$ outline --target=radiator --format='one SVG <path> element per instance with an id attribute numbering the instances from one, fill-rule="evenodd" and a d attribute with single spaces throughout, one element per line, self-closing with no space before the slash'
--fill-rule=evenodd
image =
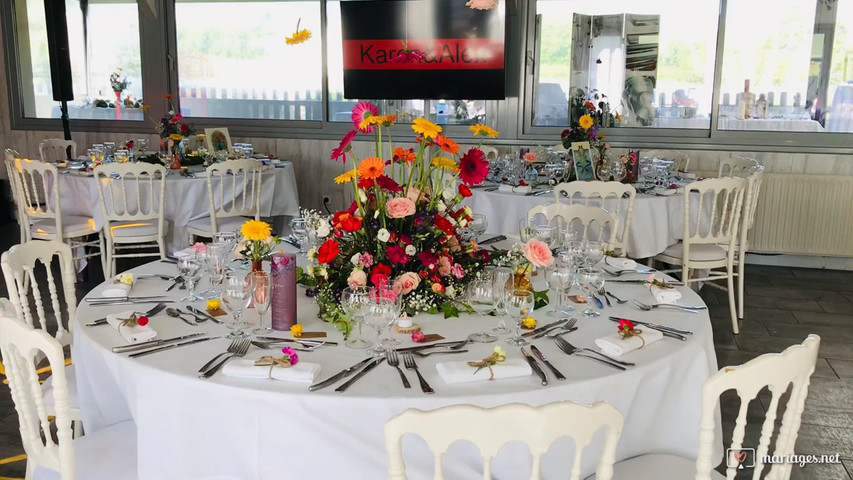
<path id="1" fill-rule="evenodd" d="M 754 252 L 853 257 L 853 176 L 841 176 L 786 174 L 765 174 L 758 201 L 754 226 L 749 235 L 750 251 Z"/>

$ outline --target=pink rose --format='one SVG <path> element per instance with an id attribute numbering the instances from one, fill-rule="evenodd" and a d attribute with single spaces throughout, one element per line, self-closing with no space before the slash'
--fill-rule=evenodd
<path id="1" fill-rule="evenodd" d="M 196 242 L 196 243 L 192 245 L 192 250 L 194 254 L 201 254 L 206 253 L 207 249 L 207 247 L 204 243 L 200 242 Z"/>
<path id="2" fill-rule="evenodd" d="M 449 258 L 445 256 L 440 256 L 438 262 L 438 271 L 441 276 L 447 276 L 451 274 L 452 266 Z"/>
<path id="3" fill-rule="evenodd" d="M 413 202 L 425 202 L 426 198 L 425 194 L 418 189 L 414 187 L 410 187 L 406 189 L 406 197 Z"/>
<path id="4" fill-rule="evenodd" d="M 551 251 L 547 244 L 534 238 L 529 240 L 523 247 L 523 252 L 525 256 L 534 266 L 541 267 L 545 267 L 550 266 L 553 262 L 553 256 Z"/>
<path id="5" fill-rule="evenodd" d="M 415 202 L 406 197 L 398 197 L 390 200 L 386 203 L 386 209 L 389 218 L 403 218 L 414 214 L 416 210 Z"/>
<path id="6" fill-rule="evenodd" d="M 534 163 L 537 161 L 537 157 L 536 153 L 532 152 L 527 152 L 528 153 L 525 153 L 523 159 L 524 157 L 525 162 L 530 163 Z"/>
<path id="7" fill-rule="evenodd" d="M 406 272 L 395 278 L 393 285 L 393 289 L 399 291 L 403 294 L 407 294 L 414 290 L 419 286 L 420 278 L 416 273 L 410 272 Z"/>
<path id="8" fill-rule="evenodd" d="M 347 279 L 347 282 L 350 287 L 355 287 L 366 286 L 367 281 L 367 277 L 366 273 L 362 270 L 358 269 L 354 269 L 351 273 Z"/>
<path id="9" fill-rule="evenodd" d="M 465 273 L 463 268 L 459 263 L 455 263 L 452 268 L 451 272 L 452 274 L 455 278 L 460 279 L 464 277 Z"/>

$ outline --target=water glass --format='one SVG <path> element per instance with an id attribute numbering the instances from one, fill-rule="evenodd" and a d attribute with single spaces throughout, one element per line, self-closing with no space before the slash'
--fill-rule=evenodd
<path id="1" fill-rule="evenodd" d="M 587 297 L 587 307 L 582 314 L 587 317 L 596 317 L 600 316 L 600 313 L 592 309 L 593 296 L 599 292 L 604 287 L 604 278 L 602 270 L 592 269 L 581 269 L 578 274 L 578 280 Z"/>
<path id="2" fill-rule="evenodd" d="M 514 289 L 506 293 L 505 302 L 508 314 L 516 321 L 516 336 L 507 339 L 507 343 L 516 346 L 522 346 L 528 343 L 521 335 L 520 329 L 522 320 L 526 317 L 533 311 L 534 303 L 534 298 L 533 293 L 528 290 Z"/>
<path id="3" fill-rule="evenodd" d="M 134 146 L 135 146 L 138 151 L 142 154 L 145 154 L 149 146 L 149 144 L 148 139 L 144 138 L 140 138 L 138 139 L 137 139 Z"/>
<path id="4" fill-rule="evenodd" d="M 224 290 L 222 298 L 224 304 L 226 308 L 232 315 L 231 321 L 226 321 L 226 326 L 232 331 L 226 338 L 238 338 L 248 336 L 243 330 L 245 327 L 245 323 L 242 317 L 244 311 L 252 298 L 251 278 L 248 277 L 245 270 L 237 270 L 226 275 L 224 282 Z"/>
<path id="5" fill-rule="evenodd" d="M 180 275 L 184 280 L 189 294 L 180 301 L 194 302 L 203 299 L 195 294 L 195 286 L 201 276 L 202 270 L 202 264 L 200 259 L 196 256 L 191 255 L 182 258 L 178 260 L 178 267 Z"/>
<path id="6" fill-rule="evenodd" d="M 362 311 L 364 318 L 365 324 L 370 327 L 375 331 L 375 341 L 372 347 L 367 351 L 376 355 L 382 355 L 385 351 L 384 345 L 380 338 L 383 331 L 396 320 L 396 313 L 397 309 L 396 305 L 397 297 L 394 291 L 388 290 L 384 292 L 375 291 L 376 295 L 371 300 Z"/>
<path id="7" fill-rule="evenodd" d="M 345 344 L 348 348 L 361 349 L 370 347 L 371 343 L 362 337 L 362 327 L 364 320 L 364 310 L 371 301 L 371 297 L 375 296 L 376 289 L 372 287 L 363 286 L 365 287 L 348 287 L 343 290 L 341 294 L 341 307 L 356 325 L 358 332 L 357 337 L 347 340 Z"/>
<path id="8" fill-rule="evenodd" d="M 521 242 L 525 243 L 535 236 L 535 233 L 533 229 L 530 225 L 530 218 L 524 218 L 519 220 L 519 235 Z"/>
<path id="9" fill-rule="evenodd" d="M 268 325 L 265 319 L 266 315 L 269 310 L 271 303 L 271 278 L 268 272 L 260 271 L 251 271 L 252 289 L 252 297 L 255 308 L 259 316 L 258 325 L 252 332 L 267 334 L 273 332 L 271 325 Z"/>
<path id="10" fill-rule="evenodd" d="M 466 303 L 478 314 L 486 320 L 488 314 L 495 309 L 495 299 L 493 295 L 493 287 L 491 278 L 487 279 L 479 279 L 472 282 L 466 287 Z M 497 340 L 497 336 L 487 332 L 484 327 L 480 332 L 473 333 L 468 336 L 469 341 L 480 343 L 490 343 Z"/>
<path id="11" fill-rule="evenodd" d="M 506 315 L 505 297 L 508 286 L 512 286 L 513 270 L 508 267 L 497 267 L 492 272 L 492 295 L 495 306 L 496 313 L 500 319 L 498 325 L 492 331 L 498 334 L 507 334 L 511 332 L 506 326 L 503 316 Z"/>
<path id="12" fill-rule="evenodd" d="M 574 276 L 570 265 L 560 262 L 556 262 L 545 270 L 545 275 L 546 281 L 549 287 L 549 296 L 551 307 L 547 315 L 553 317 L 560 317 L 564 313 L 575 309 L 565 302 L 565 294 L 572 287 Z"/>
<path id="13" fill-rule="evenodd" d="M 555 226 L 547 225 L 538 225 L 533 227 L 534 237 L 539 240 L 547 244 L 552 249 L 558 242 L 558 231 Z"/>
<path id="14" fill-rule="evenodd" d="M 216 243 L 220 243 L 225 246 L 225 250 L 223 258 L 223 261 L 227 261 L 230 256 L 234 251 L 237 245 L 237 231 L 221 231 L 214 234 L 214 240 Z"/>
<path id="15" fill-rule="evenodd" d="M 599 242 L 587 242 L 585 248 L 585 258 L 586 256 L 585 265 L 590 268 L 591 268 L 598 264 L 603 258 L 604 254 L 604 245 Z"/>
<path id="16" fill-rule="evenodd" d="M 471 231 L 475 239 L 482 235 L 486 232 L 488 225 L 488 220 L 486 215 L 482 214 L 473 214 L 471 219 L 468 223 L 467 226 Z"/>
<path id="17" fill-rule="evenodd" d="M 299 245 L 299 253 L 306 253 L 306 243 L 308 236 L 308 226 L 306 220 L 300 217 L 291 220 L 290 224 L 293 236 Z"/>
<path id="18" fill-rule="evenodd" d="M 208 244 L 206 248 L 207 270 L 209 277 L 211 287 L 208 293 L 208 298 L 219 298 L 221 294 L 220 286 L 224 278 L 225 272 L 225 268 L 226 244 L 213 242 Z"/>
<path id="19" fill-rule="evenodd" d="M 105 156 L 105 160 L 110 161 L 113 159 L 113 156 L 116 150 L 116 146 L 115 142 L 103 142 Z"/>

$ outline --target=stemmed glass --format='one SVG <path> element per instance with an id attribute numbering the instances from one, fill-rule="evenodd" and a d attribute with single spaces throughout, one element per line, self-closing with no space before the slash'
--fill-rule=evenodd
<path id="1" fill-rule="evenodd" d="M 273 333 L 272 327 L 267 325 L 265 318 L 271 304 L 271 287 L 272 283 L 269 273 L 262 271 L 254 271 L 251 273 L 252 285 L 252 297 L 254 305 L 259 316 L 258 326 L 252 331 L 255 333 Z"/>
<path id="2" fill-rule="evenodd" d="M 492 331 L 497 334 L 507 334 L 511 332 L 506 326 L 503 316 L 506 315 L 506 307 L 505 298 L 507 289 L 507 285 L 511 282 L 513 275 L 513 270 L 508 267 L 497 267 L 492 272 L 492 297 L 494 302 L 496 313 L 500 319 L 497 326 Z"/>
<path id="3" fill-rule="evenodd" d="M 509 344 L 516 346 L 522 346 L 528 343 L 521 335 L 520 329 L 522 320 L 533 310 L 534 304 L 534 298 L 533 293 L 528 290 L 514 289 L 506 293 L 505 300 L 506 307 L 509 314 L 516 322 L 516 335 L 506 340 Z"/>
<path id="4" fill-rule="evenodd" d="M 535 232 L 530 223 L 530 219 L 524 218 L 519 220 L 519 235 L 521 242 L 525 243 L 535 236 Z"/>
<path id="5" fill-rule="evenodd" d="M 606 162 L 602 162 L 596 169 L 596 175 L 599 180 L 604 182 L 609 180 L 611 172 L 610 166 Z"/>
<path id="6" fill-rule="evenodd" d="M 477 313 L 485 319 L 488 313 L 495 309 L 495 299 L 493 295 L 493 286 L 490 278 L 488 279 L 479 279 L 470 283 L 466 289 L 466 303 Z M 486 332 L 484 327 L 480 332 L 473 333 L 468 336 L 469 341 L 480 343 L 490 343 L 497 340 L 497 336 L 493 334 Z"/>
<path id="7" fill-rule="evenodd" d="M 584 254 L 586 258 L 585 265 L 589 268 L 591 268 L 598 264 L 604 257 L 604 249 L 603 245 L 599 242 L 587 242 L 584 250 Z"/>
<path id="8" fill-rule="evenodd" d="M 224 282 L 224 293 L 222 299 L 225 306 L 232 314 L 232 321 L 226 322 L 226 326 L 233 331 L 226 338 L 240 338 L 248 335 L 242 330 L 245 325 L 242 317 L 243 311 L 247 308 L 249 303 L 252 298 L 252 280 L 247 275 L 245 270 L 237 270 L 226 275 Z"/>
<path id="9" fill-rule="evenodd" d="M 207 267 L 211 287 L 208 291 L 208 298 L 219 298 L 221 294 L 220 285 L 224 278 L 225 270 L 224 262 L 226 250 L 225 244 L 213 242 L 207 245 L 206 251 Z"/>
<path id="10" fill-rule="evenodd" d="M 622 182 L 627 175 L 627 169 L 625 165 L 620 162 L 612 167 L 611 172 L 614 180 L 618 182 Z"/>
<path id="11" fill-rule="evenodd" d="M 355 322 L 358 329 L 358 337 L 347 340 L 346 347 L 357 349 L 362 349 L 370 347 L 371 343 L 362 337 L 362 325 L 364 321 L 364 309 L 371 302 L 371 297 L 376 295 L 376 289 L 373 287 L 348 287 L 343 290 L 341 294 L 341 306 L 345 313 Z"/>
<path id="12" fill-rule="evenodd" d="M 305 243 L 308 237 L 308 226 L 306 220 L 300 217 L 291 220 L 290 224 L 293 236 L 299 244 L 299 253 L 306 253 Z"/>
<path id="13" fill-rule="evenodd" d="M 574 308 L 566 304 L 564 296 L 567 290 L 572 286 L 574 278 L 570 266 L 560 262 L 556 262 L 545 270 L 545 275 L 546 281 L 549 287 L 549 293 L 553 292 L 558 294 L 556 299 L 551 298 L 551 308 L 547 313 L 548 316 L 557 317 L 568 311 L 573 311 Z"/>
<path id="14" fill-rule="evenodd" d="M 233 254 L 237 244 L 237 235 L 236 231 L 221 231 L 214 234 L 214 239 L 216 243 L 220 243 L 225 245 L 225 251 L 223 257 L 223 261 L 227 261 L 231 254 Z"/>
<path id="15" fill-rule="evenodd" d="M 581 286 L 588 298 L 587 303 L 587 308 L 581 313 L 587 317 L 596 317 L 600 316 L 600 313 L 592 309 L 592 296 L 599 292 L 604 285 L 604 277 L 602 274 L 601 270 L 591 269 L 581 269 L 578 274 Z"/>
<path id="16" fill-rule="evenodd" d="M 550 247 L 552 247 L 556 244 L 558 240 L 558 236 L 559 232 L 555 226 L 547 225 L 538 225 L 533 227 L 534 237 L 539 240 L 545 243 Z"/>
<path id="17" fill-rule="evenodd" d="M 401 343 L 399 339 L 390 336 L 391 327 L 395 325 L 403 312 L 403 298 L 402 289 L 395 287 L 391 290 L 387 290 L 383 293 L 389 297 L 389 300 L 392 304 L 391 316 L 389 318 L 386 327 L 387 334 L 381 340 L 381 344 L 385 346 L 390 346 L 397 345 Z"/>
<path id="18" fill-rule="evenodd" d="M 488 225 L 488 220 L 486 215 L 482 214 L 473 214 L 471 219 L 467 225 L 471 232 L 475 241 L 478 238 L 486 232 Z"/>
<path id="19" fill-rule="evenodd" d="M 202 263 L 198 257 L 191 255 L 182 258 L 178 260 L 178 267 L 180 276 L 184 279 L 188 290 L 188 295 L 180 300 L 182 301 L 193 302 L 201 300 L 203 299 L 195 294 L 195 286 L 201 276 Z"/>
<path id="20" fill-rule="evenodd" d="M 363 308 L 363 314 L 365 322 L 368 326 L 374 329 L 376 334 L 376 341 L 368 351 L 369 352 L 380 356 L 385 352 L 385 348 L 380 338 L 382 331 L 396 320 L 397 302 L 398 297 L 395 292 L 389 290 L 383 292 L 376 290 L 374 295 L 370 298 L 370 302 Z"/>

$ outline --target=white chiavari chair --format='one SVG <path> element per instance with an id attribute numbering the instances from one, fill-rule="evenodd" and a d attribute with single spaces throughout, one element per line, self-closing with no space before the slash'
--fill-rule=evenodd
<path id="1" fill-rule="evenodd" d="M 27 456 L 26 480 L 125 479 L 137 479 L 136 440 L 136 428 L 132 421 L 120 423 L 74 439 L 72 435 L 68 387 L 70 382 L 63 370 L 63 348 L 56 339 L 40 329 L 34 329 L 13 317 L 0 317 L 0 346 L 18 419 L 22 443 Z M 46 358 L 53 370 L 55 398 L 53 413 L 45 406 L 35 366 L 37 357 Z M 53 429 L 49 416 L 54 416 L 55 438 L 52 434 Z"/>
<path id="2" fill-rule="evenodd" d="M 537 205 L 528 211 L 527 218 L 532 219 L 539 215 L 543 215 L 550 224 L 554 224 L 554 220 L 557 219 L 557 226 L 562 229 L 566 228 L 571 232 L 576 233 L 575 239 L 579 241 L 597 241 L 602 243 L 607 250 L 613 250 L 616 243 L 616 234 L 618 226 L 618 218 L 614 214 L 599 207 L 576 204 L 572 205 L 561 203 L 554 203 L 546 205 Z"/>
<path id="3" fill-rule="evenodd" d="M 745 178 L 757 170 L 760 166 L 756 160 L 742 157 L 721 159 L 718 171 L 717 178 L 728 177 L 736 177 Z"/>
<path id="4" fill-rule="evenodd" d="M 763 180 L 764 166 L 757 165 L 754 170 L 746 179 L 746 188 L 743 205 L 738 238 L 736 243 L 735 260 L 734 258 L 736 272 L 735 274 L 738 278 L 738 292 L 737 296 L 738 312 L 738 318 L 743 319 L 744 315 L 744 305 L 745 301 L 744 292 L 745 273 L 746 263 L 746 254 L 749 249 L 748 235 L 754 224 L 755 216 L 761 187 Z"/>
<path id="5" fill-rule="evenodd" d="M 488 161 L 493 161 L 499 158 L 499 152 L 497 148 L 491 146 L 485 145 L 481 145 L 479 148 L 483 153 Z"/>
<path id="6" fill-rule="evenodd" d="M 30 226 L 27 220 L 25 212 L 22 210 L 23 204 L 23 200 L 20 191 L 19 181 L 20 177 L 15 170 L 15 158 L 19 157 L 19 153 L 12 149 L 6 148 L 4 152 L 4 164 L 6 168 L 15 207 L 18 224 L 20 229 L 19 240 L 23 242 L 27 239 Z"/>
<path id="7" fill-rule="evenodd" d="M 618 255 L 626 256 L 636 194 L 636 189 L 631 185 L 613 181 L 605 182 L 592 182 L 576 181 L 557 185 L 554 189 L 555 203 L 567 202 L 571 204 L 582 204 L 588 206 L 596 206 L 614 214 L 617 220 L 612 244 L 612 248 Z"/>
<path id="8" fill-rule="evenodd" d="M 705 281 L 704 285 L 728 291 L 732 327 L 735 334 L 739 333 L 736 311 L 733 266 L 738 230 L 742 213 L 744 192 L 746 185 L 746 179 L 725 177 L 694 182 L 684 187 L 684 227 L 683 240 L 666 248 L 664 252 L 654 257 L 654 260 L 681 267 L 664 272 L 681 272 L 681 279 L 685 284 Z M 706 276 L 690 277 L 696 271 L 709 271 Z M 727 286 L 723 287 L 713 282 L 717 280 L 727 280 Z"/>
<path id="9" fill-rule="evenodd" d="M 47 139 L 40 143 L 39 148 L 39 153 L 41 161 L 46 162 L 57 162 L 66 161 L 69 157 L 66 149 L 71 148 L 71 155 L 69 159 L 76 160 L 77 156 L 77 144 L 72 140 L 66 140 L 58 138 L 50 138 L 52 139 Z"/>
<path id="10" fill-rule="evenodd" d="M 394 480 L 406 480 L 402 448 L 402 435 L 413 433 L 422 437 L 435 458 L 434 480 L 443 480 L 441 458 L 451 444 L 461 439 L 474 443 L 479 449 L 483 462 L 483 479 L 491 480 L 490 461 L 507 442 L 518 441 L 526 443 L 533 458 L 533 467 L 530 479 L 540 479 L 541 458 L 558 438 L 568 436 L 574 439 L 575 453 L 572 469 L 568 477 L 572 480 L 580 480 L 583 451 L 598 431 L 604 429 L 605 433 L 604 447 L 598 462 L 597 473 L 602 480 L 609 480 L 612 474 L 616 447 L 621 435 L 623 420 L 621 413 L 609 404 L 600 402 L 590 406 L 567 402 L 559 402 L 537 407 L 520 404 L 512 404 L 489 409 L 468 405 L 455 405 L 431 411 L 407 410 L 391 419 L 385 424 L 385 442 L 389 460 L 389 479 Z"/>
<path id="11" fill-rule="evenodd" d="M 164 237 L 168 229 L 168 223 L 164 217 L 164 209 L 166 178 L 166 169 L 161 165 L 141 163 L 110 163 L 97 166 L 94 171 L 103 218 L 106 241 L 105 274 L 106 278 L 110 278 L 116 274 L 116 258 L 153 257 L 165 258 L 166 254 Z M 155 252 L 141 252 L 140 249 L 150 249 L 155 247 L 159 250 Z"/>
<path id="12" fill-rule="evenodd" d="M 724 367 L 703 384 L 698 455 L 696 461 L 678 456 L 666 454 L 646 454 L 620 462 L 615 465 L 614 480 L 671 480 L 692 478 L 696 480 L 733 479 L 738 476 L 737 459 L 730 459 L 725 476 L 714 471 L 715 422 L 718 417 L 718 402 L 721 394 L 734 390 L 740 399 L 740 406 L 730 446 L 734 456 L 741 447 L 754 447 L 754 466 L 751 479 L 764 478 L 768 480 L 785 480 L 790 479 L 792 464 L 787 462 L 768 465 L 763 462 L 763 457 L 770 454 L 769 447 L 775 431 L 777 411 L 783 396 L 790 391 L 778 433 L 775 437 L 775 449 L 771 456 L 794 455 L 794 448 L 808 391 L 810 376 L 814 372 L 820 341 L 818 335 L 809 335 L 803 344 L 791 346 L 783 352 L 762 355 L 742 365 Z M 758 445 L 744 445 L 748 406 L 765 387 L 770 391 L 771 398 L 761 430 Z"/>
<path id="13" fill-rule="evenodd" d="M 237 231 L 247 219 L 260 220 L 260 204 L 262 165 L 259 161 L 250 159 L 241 160 L 231 160 L 220 163 L 214 164 L 207 168 L 207 181 L 210 216 L 189 221 L 187 228 L 191 244 L 197 236 L 209 238 L 222 231 Z"/>

